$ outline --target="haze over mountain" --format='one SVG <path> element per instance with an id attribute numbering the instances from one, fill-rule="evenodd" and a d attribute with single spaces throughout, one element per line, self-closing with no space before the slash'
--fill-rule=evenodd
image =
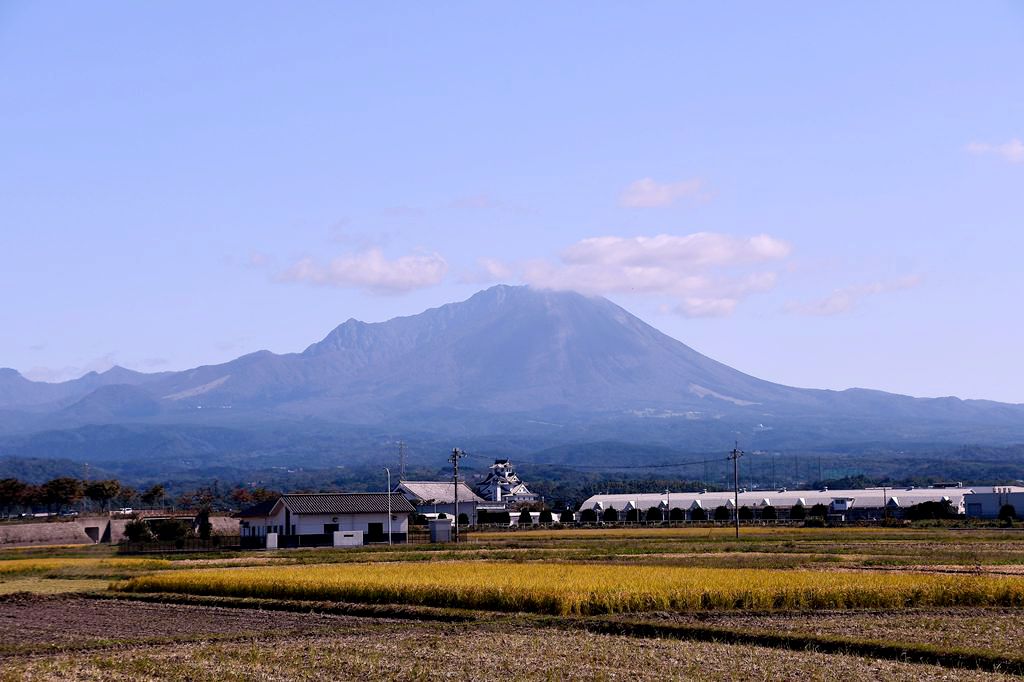
<path id="1" fill-rule="evenodd" d="M 256 352 L 222 364 L 148 375 L 118 367 L 59 384 L 31 382 L 12 369 L 0 370 L 0 427 L 10 435 L 0 440 L 0 455 L 115 456 L 119 434 L 130 434 L 136 453 L 141 434 L 158 428 L 164 454 L 202 452 L 204 457 L 230 453 L 240 458 L 261 448 L 253 433 L 273 430 L 272 441 L 299 459 L 327 442 L 347 443 L 352 435 L 416 433 L 433 439 L 502 438 L 531 449 L 597 439 L 683 444 L 697 450 L 721 448 L 736 436 L 769 448 L 821 447 L 855 443 L 1008 443 L 1024 439 L 1024 406 L 961 399 L 919 399 L 862 389 L 835 391 L 794 388 L 758 379 L 724 365 L 659 332 L 607 299 L 523 287 L 495 286 L 460 302 L 372 325 L 350 319 L 300 353 Z M 195 446 L 197 429 L 205 430 L 201 446 Z M 210 429 L 218 434 L 210 446 Z"/>

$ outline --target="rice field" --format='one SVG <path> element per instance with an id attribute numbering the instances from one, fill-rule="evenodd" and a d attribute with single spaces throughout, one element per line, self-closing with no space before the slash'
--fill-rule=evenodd
<path id="1" fill-rule="evenodd" d="M 514 563 L 456 561 L 423 563 L 327 564 L 249 568 L 182 570 L 138 576 L 112 585 L 113 590 L 132 592 L 164 592 L 243 597 L 406 604 L 561 615 L 589 615 L 657 611 L 891 608 L 934 606 L 1024 606 L 1024 577 L 981 575 L 948 575 L 863 571 L 849 572 L 661 566 L 623 566 L 545 563 Z"/>
<path id="2" fill-rule="evenodd" d="M 0 560 L 0 577 L 14 575 L 68 571 L 85 570 L 101 572 L 111 570 L 115 571 L 121 569 L 148 570 L 156 570 L 170 566 L 170 561 L 159 559 L 121 558 L 82 558 L 62 557 L 60 558 L 46 558 L 12 559 Z"/>

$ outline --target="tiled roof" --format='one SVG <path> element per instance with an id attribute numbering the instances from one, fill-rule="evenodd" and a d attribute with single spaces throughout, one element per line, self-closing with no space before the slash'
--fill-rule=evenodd
<path id="1" fill-rule="evenodd" d="M 335 514 L 388 513 L 388 493 L 314 493 L 312 494 L 287 494 L 280 497 L 293 514 Z M 391 512 L 396 513 L 412 513 L 415 509 L 402 494 L 391 494 Z"/>
<path id="2" fill-rule="evenodd" d="M 404 493 L 407 497 L 425 502 L 441 504 L 449 504 L 454 503 L 454 486 L 452 482 L 436 481 L 400 481 L 398 491 Z M 460 482 L 458 490 L 459 502 L 471 503 L 472 502 L 481 503 L 486 502 L 476 494 L 464 483 Z"/>

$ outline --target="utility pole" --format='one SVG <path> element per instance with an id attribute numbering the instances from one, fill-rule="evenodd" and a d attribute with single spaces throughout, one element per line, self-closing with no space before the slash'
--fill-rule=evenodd
<path id="1" fill-rule="evenodd" d="M 734 477 L 734 507 L 735 529 L 736 538 L 739 538 L 739 510 L 738 497 L 739 493 L 738 476 L 738 460 L 744 453 L 738 449 L 738 440 L 735 445 L 734 450 L 730 453 L 730 457 L 733 461 Z"/>
<path id="2" fill-rule="evenodd" d="M 406 443 L 401 439 L 398 443 L 399 453 L 399 481 L 405 480 L 406 474 Z"/>
<path id="3" fill-rule="evenodd" d="M 388 486 L 388 543 L 390 547 L 392 544 L 392 502 L 391 497 L 392 493 L 391 482 L 391 473 L 389 467 L 383 467 L 387 474 Z"/>
<path id="4" fill-rule="evenodd" d="M 459 459 L 465 456 L 464 452 L 457 448 L 453 448 L 449 461 L 453 467 L 454 514 L 454 539 L 457 545 L 459 538 L 459 523 L 458 492 L 458 473 Z"/>

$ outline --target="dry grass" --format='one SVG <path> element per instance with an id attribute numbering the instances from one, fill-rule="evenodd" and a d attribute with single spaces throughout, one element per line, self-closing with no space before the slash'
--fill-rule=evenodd
<path id="1" fill-rule="evenodd" d="M 413 564 L 339 564 L 176 571 L 140 576 L 113 585 L 114 589 L 132 592 L 176 592 L 209 595 L 410 604 L 566 615 L 669 610 L 902 608 L 908 606 L 1024 606 L 1024 578 L 855 572 L 844 573 L 795 570 L 695 568 L 668 566 L 618 566 L 544 563 L 522 564 L 487 562 L 434 562 Z"/>
<path id="2" fill-rule="evenodd" d="M 35 577 L 23 577 L 0 581 L 0 595 L 5 595 L 25 592 L 36 594 L 58 594 L 74 592 L 92 591 L 104 589 L 110 582 L 105 579 L 55 579 Z"/>
<path id="3" fill-rule="evenodd" d="M 326 679 L 369 680 L 483 679 L 498 675 L 533 680 L 595 680 L 662 681 L 670 679 L 838 680 L 890 680 L 895 682 L 925 680 L 1008 680 L 1014 678 L 927 665 L 801 651 L 771 650 L 748 646 L 644 639 L 576 632 L 539 631 L 521 627 L 456 626 L 418 623 L 397 624 L 365 621 L 325 636 L 261 638 L 240 642 L 196 643 L 143 646 L 128 650 L 5 660 L 0 680 L 107 680 L 111 679 L 216 681 L 223 680 L 311 680 Z"/>
<path id="4" fill-rule="evenodd" d="M 41 558 L 0 560 L 0 577 L 16 575 L 68 572 L 77 573 L 101 573 L 112 574 L 124 569 L 145 570 L 155 570 L 169 567 L 171 562 L 160 559 L 115 558 L 65 558 Z"/>

